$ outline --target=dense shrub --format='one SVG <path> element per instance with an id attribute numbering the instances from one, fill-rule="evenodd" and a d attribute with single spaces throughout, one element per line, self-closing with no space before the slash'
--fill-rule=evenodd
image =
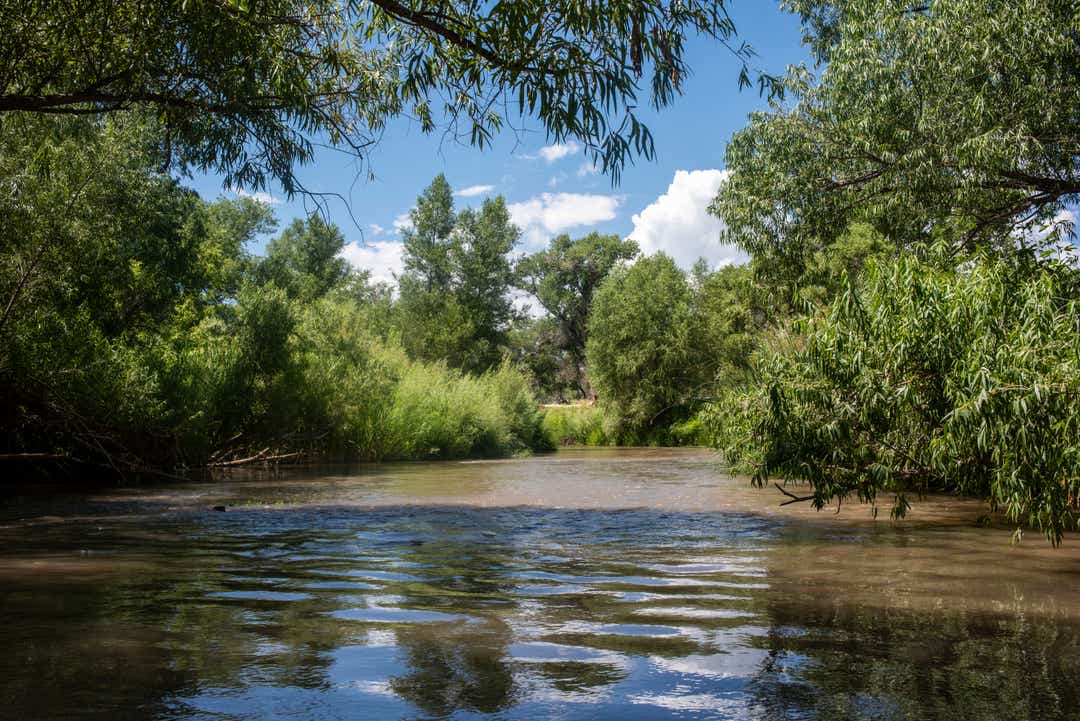
<path id="1" fill-rule="evenodd" d="M 601 408 L 594 405 L 580 404 L 576 405 L 548 406 L 543 408 L 543 431 L 552 444 L 558 446 L 578 445 L 595 446 L 613 445 L 614 441 L 605 430 L 603 412 Z"/>
<path id="2" fill-rule="evenodd" d="M 554 446 L 669 446 L 708 445 L 707 429 L 697 415 L 665 425 L 655 425 L 637 429 L 627 428 L 619 417 L 612 415 L 609 405 L 577 405 L 543 406 L 543 430 L 549 442 Z"/>
<path id="3" fill-rule="evenodd" d="M 959 265 L 941 249 L 888 262 L 872 262 L 860 285 L 849 284 L 827 311 L 807 320 L 803 346 L 762 355 L 759 382 L 712 405 L 707 417 L 719 448 L 737 468 L 751 471 L 759 484 L 774 477 L 810 481 L 814 506 L 853 496 L 872 503 L 882 491 L 896 492 L 893 514 L 904 515 L 909 493 L 937 489 L 986 498 L 1015 522 L 1041 528 L 1054 543 L 1072 525 L 1080 488 L 1080 284 L 1076 268 L 1057 261 L 980 256 Z"/>

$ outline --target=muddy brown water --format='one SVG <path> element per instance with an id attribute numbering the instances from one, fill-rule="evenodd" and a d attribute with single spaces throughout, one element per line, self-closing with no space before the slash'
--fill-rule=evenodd
<path id="1" fill-rule="evenodd" d="M 916 501 L 908 519 L 895 523 L 859 504 L 819 513 L 804 505 L 779 508 L 780 494 L 729 477 L 706 450 L 574 450 L 525 459 L 237 474 L 214 482 L 46 493 L 23 486 L 0 495 L 0 718 L 23 719 L 1080 719 L 1080 539 L 1070 537 L 1056 550 L 1035 534 L 1010 546 L 1011 528 L 976 524 L 985 509 L 978 502 L 936 497 Z"/>

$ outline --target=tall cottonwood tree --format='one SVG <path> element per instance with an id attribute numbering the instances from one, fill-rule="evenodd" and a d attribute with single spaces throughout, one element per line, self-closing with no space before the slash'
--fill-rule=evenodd
<path id="1" fill-rule="evenodd" d="M 588 397 L 590 390 L 585 371 L 585 352 L 588 335 L 588 314 L 596 289 L 618 263 L 631 260 L 639 253 L 637 242 L 614 235 L 591 233 L 579 239 L 573 239 L 564 234 L 552 239 L 547 249 L 532 254 L 521 259 L 516 266 L 516 284 L 534 297 L 557 324 L 558 331 L 555 350 L 565 352 L 571 365 L 570 376 L 580 397 Z"/>
<path id="2" fill-rule="evenodd" d="M 519 238 L 519 231 L 511 222 L 505 202 L 501 197 L 486 199 L 479 210 L 455 211 L 451 188 L 445 177 L 440 173 L 422 193 L 410 214 L 411 226 L 403 231 L 403 272 L 399 280 L 398 315 L 402 342 L 412 357 L 430 360 L 445 360 L 450 366 L 473 372 L 487 371 L 500 362 L 507 343 L 507 332 L 514 314 L 509 294 L 513 277 L 509 254 Z"/>

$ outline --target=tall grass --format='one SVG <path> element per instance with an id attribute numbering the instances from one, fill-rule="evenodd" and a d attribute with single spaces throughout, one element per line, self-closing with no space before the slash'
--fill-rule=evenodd
<path id="1" fill-rule="evenodd" d="M 543 431 L 553 446 L 663 446 L 706 445 L 705 429 L 698 416 L 664 426 L 658 426 L 641 429 L 629 429 L 607 406 L 578 404 L 578 405 L 543 406 Z"/>
<path id="2" fill-rule="evenodd" d="M 270 456 L 298 453 L 308 460 L 409 460 L 513 455 L 552 448 L 541 428 L 541 415 L 525 374 L 508 363 L 479 375 L 466 375 L 443 364 L 410 360 L 396 339 L 380 340 L 371 333 L 368 319 L 357 305 L 326 299 L 303 308 L 273 289 L 258 288 L 242 294 L 229 319 L 209 318 L 194 330 L 166 339 L 155 337 L 126 354 L 99 352 L 97 364 L 116 380 L 110 400 L 117 427 L 133 430 L 122 439 L 129 448 L 145 434 L 162 437 L 162 449 L 141 448 L 144 460 L 166 467 L 195 466 L 259 454 Z M 101 414 L 107 403 L 82 393 L 77 397 L 86 413 Z"/>
<path id="3" fill-rule="evenodd" d="M 589 446 L 599 446 L 614 445 L 613 440 L 604 429 L 604 414 L 600 407 L 593 405 L 544 406 L 543 410 L 542 431 L 554 446 L 584 445 Z"/>
<path id="4" fill-rule="evenodd" d="M 276 379 L 261 385 L 276 387 L 284 402 L 259 406 L 278 408 L 276 413 L 251 419 L 261 442 L 276 436 L 314 456 L 371 460 L 408 460 L 512 455 L 550 448 L 543 432 L 537 404 L 524 373 L 507 363 L 481 375 L 464 374 L 440 362 L 432 363 L 410 360 L 397 340 L 382 341 L 371 335 L 369 318 L 354 304 L 325 299 L 298 312 L 288 341 L 280 341 L 287 353 L 254 370 Z"/>
<path id="5" fill-rule="evenodd" d="M 540 419 L 536 403 L 529 390 L 527 380 L 519 370 L 507 364 L 483 375 L 473 376 L 448 369 L 441 363 L 430 364 L 406 361 L 394 392 L 386 420 L 385 445 L 374 453 L 377 457 L 410 459 L 508 455 L 546 449 L 549 445 L 540 429 Z"/>

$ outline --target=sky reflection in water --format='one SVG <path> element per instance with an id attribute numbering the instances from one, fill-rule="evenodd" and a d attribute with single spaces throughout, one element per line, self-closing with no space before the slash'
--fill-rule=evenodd
<path id="1" fill-rule="evenodd" d="M 701 451 L 576 452 L 511 462 L 395 466 L 348 473 L 239 478 L 223 483 L 74 495 L 7 496 L 0 512 L 0 622 L 5 630 L 0 707 L 13 718 L 177 719 L 526 718 L 595 719 L 1069 719 L 1080 714 L 1080 557 L 1074 544 L 1053 551 L 1034 538 L 1018 549 L 1007 546 L 1008 530 L 975 527 L 976 505 L 932 498 L 906 523 L 873 522 L 864 507 L 825 517 L 799 508 L 777 512 L 775 495 L 728 478 Z M 237 504 L 226 514 L 208 510 L 222 502 Z"/>

